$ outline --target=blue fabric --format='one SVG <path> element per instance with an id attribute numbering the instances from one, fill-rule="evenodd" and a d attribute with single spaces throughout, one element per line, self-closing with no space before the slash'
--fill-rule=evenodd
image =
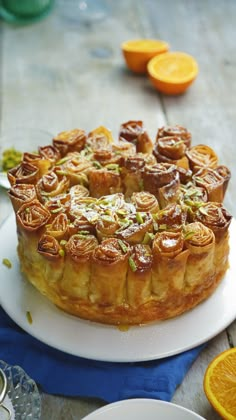
<path id="1" fill-rule="evenodd" d="M 48 346 L 34 338 L 25 332 L 12 321 L 0 307 L 0 359 L 12 365 L 20 365 L 35 381 L 45 393 L 68 396 L 95 397 L 110 402 L 131 398 L 150 398 L 170 401 L 176 388 L 182 381 L 187 371 L 202 349 L 203 345 L 175 356 L 169 357 L 164 359 L 138 363 L 117 363 L 94 361 L 69 355 Z"/>

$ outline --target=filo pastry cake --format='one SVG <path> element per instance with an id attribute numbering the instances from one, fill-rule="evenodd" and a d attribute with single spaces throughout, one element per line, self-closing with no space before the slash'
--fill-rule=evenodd
<path id="1" fill-rule="evenodd" d="M 25 152 L 19 165 L 8 172 L 8 178 L 11 184 L 9 194 L 16 217 L 18 252 L 21 269 L 28 281 L 59 308 L 78 317 L 107 324 L 141 324 L 175 317 L 191 309 L 210 296 L 223 278 L 228 266 L 229 244 L 229 228 L 232 217 L 222 204 L 230 178 L 230 171 L 225 165 L 219 165 L 216 153 L 208 146 L 202 144 L 191 147 L 191 134 L 187 129 L 178 125 L 159 128 L 154 143 L 150 138 L 142 121 L 129 121 L 121 125 L 118 141 L 114 142 L 111 132 L 106 128 L 101 126 L 87 134 L 84 130 L 76 129 L 59 133 L 48 146 L 39 146 L 37 153 Z"/>

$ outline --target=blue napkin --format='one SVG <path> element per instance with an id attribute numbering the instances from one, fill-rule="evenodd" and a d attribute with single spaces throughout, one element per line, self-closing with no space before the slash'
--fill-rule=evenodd
<path id="1" fill-rule="evenodd" d="M 178 355 L 159 360 L 137 363 L 119 363 L 95 361 L 73 356 L 52 348 L 39 341 L 25 332 L 11 320 L 5 312 L 0 307 L 0 358 L 9 364 L 21 366 L 26 372 L 40 387 L 45 393 L 68 396 L 95 397 L 110 402 L 131 398 L 150 398 L 170 401 L 176 388 L 180 384 L 189 368 L 204 346 L 202 345 Z"/>

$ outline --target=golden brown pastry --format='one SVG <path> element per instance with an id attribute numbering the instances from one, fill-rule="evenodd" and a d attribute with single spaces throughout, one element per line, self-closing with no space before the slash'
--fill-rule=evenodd
<path id="1" fill-rule="evenodd" d="M 73 315 L 93 321 L 111 324 L 135 325 L 175 317 L 193 308 L 213 293 L 228 267 L 229 245 L 229 228 L 232 217 L 224 207 L 222 203 L 230 177 L 230 171 L 226 166 L 220 165 L 214 151 L 206 146 L 200 145 L 190 148 L 191 134 L 182 126 L 165 127 L 159 128 L 154 155 L 142 121 L 129 121 L 121 125 L 119 142 L 115 143 L 110 131 L 101 125 L 87 134 L 82 130 L 64 131 L 54 138 L 51 146 L 39 146 L 38 153 L 25 152 L 21 164 L 9 171 L 8 176 L 11 183 L 9 194 L 16 217 L 18 244 L 18 253 L 22 272 L 31 283 L 56 306 Z M 187 159 L 191 166 L 185 165 Z"/>
<path id="2" fill-rule="evenodd" d="M 180 183 L 179 174 L 176 165 L 165 163 L 158 163 L 152 166 L 146 165 L 143 172 L 143 187 L 145 191 L 148 191 L 157 197 L 160 207 L 162 208 L 166 207 L 169 203 L 176 202 L 180 193 Z"/>
<path id="3" fill-rule="evenodd" d="M 158 129 L 156 140 L 157 141 L 161 138 L 169 136 L 171 137 L 174 136 L 178 137 L 181 140 L 183 140 L 187 148 L 190 148 L 191 144 L 192 135 L 191 134 L 186 128 L 179 125 L 174 125 L 172 126 L 164 126 Z"/>
<path id="4" fill-rule="evenodd" d="M 176 165 L 182 167 L 187 170 L 189 169 L 189 165 L 188 160 L 185 154 L 187 147 L 182 139 L 177 136 L 170 136 L 166 137 L 162 137 L 158 139 L 156 143 L 154 148 L 153 153 L 156 158 L 157 162 L 162 162 L 171 163 Z"/>
<path id="5" fill-rule="evenodd" d="M 214 150 L 208 146 L 207 145 L 199 144 L 186 151 L 186 155 L 189 161 L 189 165 L 191 170 L 194 172 L 196 172 L 202 167 L 212 168 L 213 169 L 217 167 L 218 163 L 218 157 Z"/>
<path id="6" fill-rule="evenodd" d="M 13 208 L 16 213 L 19 208 L 20 208 L 22 204 L 27 203 L 37 198 L 36 193 L 35 186 L 32 184 L 16 184 L 12 186 L 8 192 L 8 195 L 11 201 Z"/>

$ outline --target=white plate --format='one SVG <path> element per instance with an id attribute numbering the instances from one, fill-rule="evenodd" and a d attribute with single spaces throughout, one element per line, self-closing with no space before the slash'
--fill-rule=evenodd
<path id="1" fill-rule="evenodd" d="M 193 412 L 187 409 L 177 405 L 163 401 L 148 399 L 133 399 L 131 400 L 126 400 L 113 403 L 99 409 L 95 411 L 82 419 L 85 420 L 119 420 L 123 419 L 134 420 L 164 420 L 204 420 L 204 418 Z"/>
<path id="2" fill-rule="evenodd" d="M 109 326 L 82 320 L 65 313 L 54 306 L 23 278 L 19 270 L 19 265 L 16 251 L 17 241 L 16 234 L 15 217 L 13 213 L 3 225 L 0 231 L 0 301 L 2 306 L 11 318 L 26 331 L 48 345 L 71 354 L 87 358 L 105 361 L 124 362 L 147 361 L 177 354 L 205 342 L 219 333 L 236 318 L 236 309 L 235 300 L 231 298 L 236 295 L 236 284 L 235 280 L 236 264 L 235 252 L 236 248 L 236 220 L 232 221 L 230 229 L 231 233 L 230 244 L 231 248 L 230 257 L 230 267 L 220 285 L 211 297 L 192 310 L 176 318 L 143 326 L 130 327 L 127 331 L 120 331 L 116 326 Z M 11 270 L 1 263 L 3 258 L 8 258 L 12 263 Z M 26 316 L 26 311 L 30 311 L 34 322 L 30 325 Z"/>

